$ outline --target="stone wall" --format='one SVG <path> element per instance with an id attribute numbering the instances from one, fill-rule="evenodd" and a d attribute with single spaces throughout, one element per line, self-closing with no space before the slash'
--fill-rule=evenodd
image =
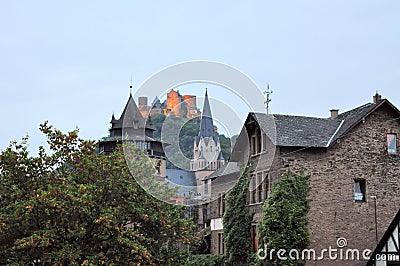
<path id="1" fill-rule="evenodd" d="M 348 245 L 342 250 L 351 249 L 359 249 L 361 254 L 362 250 L 367 249 L 373 250 L 377 244 L 375 230 L 375 202 L 371 196 L 376 196 L 378 237 L 381 238 L 400 207 L 400 158 L 399 153 L 393 155 L 387 153 L 387 133 L 396 133 L 400 136 L 400 122 L 397 115 L 387 107 L 383 105 L 331 147 L 327 149 L 301 149 L 293 152 L 293 149 L 280 148 L 280 174 L 288 170 L 296 172 L 303 172 L 311 177 L 311 186 L 310 197 L 312 201 L 309 215 L 310 221 L 309 226 L 311 233 L 311 243 L 310 248 L 314 248 L 318 252 L 323 249 L 337 248 L 336 242 L 338 238 L 346 238 Z M 365 202 L 354 201 L 354 185 L 355 179 L 365 179 L 366 185 L 366 193 Z M 308 263 L 312 265 L 355 265 L 355 261 L 321 261 Z"/>

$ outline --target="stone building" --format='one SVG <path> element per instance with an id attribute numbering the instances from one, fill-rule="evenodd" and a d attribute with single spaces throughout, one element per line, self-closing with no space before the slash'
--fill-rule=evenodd
<path id="1" fill-rule="evenodd" d="M 208 97 L 207 91 L 206 90 L 203 111 L 200 122 L 200 127 L 199 134 L 195 137 L 194 141 L 193 154 L 193 158 L 190 163 L 190 170 L 192 171 L 207 170 L 214 171 L 218 169 L 225 164 L 225 160 L 222 154 L 220 142 L 217 129 L 214 125 L 209 102 Z"/>
<path id="2" fill-rule="evenodd" d="M 198 134 L 194 137 L 193 146 L 193 157 L 189 162 L 188 169 L 167 169 L 167 180 L 170 184 L 170 186 L 179 186 L 179 194 L 180 198 L 175 199 L 176 202 L 181 202 L 188 205 L 192 205 L 196 202 L 203 202 L 208 201 L 211 195 L 211 190 L 210 183 L 203 181 L 225 164 L 225 160 L 222 154 L 221 146 L 219 136 L 215 126 L 214 125 L 209 101 L 207 92 L 206 90 L 202 115 L 200 119 L 200 126 Z M 188 96 L 186 100 L 189 101 L 196 101 L 194 97 Z M 196 215 L 197 217 L 197 209 L 195 209 Z"/>
<path id="3" fill-rule="evenodd" d="M 250 175 L 249 200 L 249 210 L 254 214 L 252 224 L 252 240 L 254 251 L 257 251 L 257 225 L 261 217 L 265 200 L 267 199 L 275 181 L 279 180 L 280 176 L 288 170 L 309 175 L 311 188 L 310 194 L 311 206 L 309 213 L 309 227 L 311 234 L 311 248 L 318 252 L 330 247 L 337 248 L 336 241 L 340 238 L 348 240 L 346 249 L 373 250 L 400 208 L 400 161 L 397 137 L 400 133 L 400 111 L 389 101 L 376 94 L 372 102 L 340 114 L 338 110 L 331 110 L 331 118 L 322 118 L 259 113 L 250 113 L 245 122 L 241 135 L 246 136 L 249 144 L 248 154 L 253 166 Z M 229 171 L 211 176 L 211 191 L 217 183 L 221 194 L 224 195 L 222 188 L 237 179 L 238 175 Z M 218 223 L 216 234 L 211 234 L 211 253 L 220 253 L 224 250 L 223 243 L 223 225 Z M 309 260 L 308 265 L 354 265 L 358 262 L 364 263 L 363 258 L 345 261 L 331 261 L 326 258 L 322 261 Z M 221 199 L 210 204 L 209 221 L 220 219 L 223 196 Z"/>
<path id="4" fill-rule="evenodd" d="M 162 143 L 161 141 L 153 137 L 153 133 L 155 130 L 152 126 L 150 116 L 147 120 L 143 117 L 134 100 L 131 94 L 130 95 L 123 111 L 119 119 L 116 119 L 113 113 L 110 123 L 111 123 L 111 127 L 109 130 L 109 136 L 102 138 L 99 143 L 99 153 L 111 154 L 115 149 L 117 144 L 123 141 L 130 141 L 134 143 L 137 148 L 145 150 L 156 166 L 158 173 L 162 178 L 166 177 L 166 161 Z M 143 102 L 143 99 L 139 100 Z"/>
<path id="5" fill-rule="evenodd" d="M 152 105 L 148 105 L 148 97 L 142 96 L 140 97 L 138 97 L 138 109 L 139 109 L 142 116 L 145 117 L 151 116 L 159 114 L 164 114 L 166 103 L 166 102 L 161 103 L 161 101 L 156 96 L 155 98 L 151 104 Z"/>
<path id="6" fill-rule="evenodd" d="M 148 98 L 144 96 L 138 98 L 138 107 L 143 117 L 150 116 L 158 114 L 163 114 L 166 116 L 171 113 L 176 116 L 181 117 L 192 118 L 199 117 L 201 114 L 199 109 L 197 108 L 196 97 L 195 95 L 182 95 L 177 91 L 172 89 L 167 93 L 167 97 L 166 101 L 162 102 L 156 97 L 153 101 L 151 105 L 148 104 Z"/>

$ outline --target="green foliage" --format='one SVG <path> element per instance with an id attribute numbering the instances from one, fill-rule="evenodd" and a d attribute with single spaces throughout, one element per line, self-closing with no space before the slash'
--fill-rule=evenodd
<path id="1" fill-rule="evenodd" d="M 250 233 L 251 229 L 251 221 L 252 215 L 249 214 L 247 206 L 248 204 L 247 200 L 249 185 L 248 171 L 246 170 L 251 166 L 247 166 L 239 178 L 238 182 L 235 185 L 228 193 L 226 196 L 226 203 L 227 207 L 223 218 L 224 232 L 224 240 L 226 248 L 227 265 L 247 265 L 247 262 L 250 251 L 251 235 Z"/>
<path id="2" fill-rule="evenodd" d="M 194 119 L 187 120 L 187 122 L 183 124 L 181 131 L 179 133 L 179 145 L 182 152 L 187 158 L 192 159 L 193 157 L 193 151 L 194 139 L 198 134 L 200 126 L 199 120 L 198 118 L 194 118 Z"/>
<path id="3" fill-rule="evenodd" d="M 265 248 L 265 243 L 269 251 L 273 249 L 277 250 L 284 249 L 288 252 L 294 248 L 300 252 L 308 246 L 310 241 L 310 236 L 307 225 L 308 221 L 309 202 L 308 195 L 310 188 L 309 181 L 309 177 L 302 174 L 297 175 L 289 171 L 283 175 L 279 181 L 275 183 L 271 194 L 264 207 L 263 217 L 259 225 L 258 233 L 260 244 L 259 248 Z M 276 253 L 274 253 L 271 261 L 269 257 L 269 253 L 265 260 L 259 262 L 260 265 L 304 265 L 306 262 L 299 260 L 291 260 L 288 256 L 288 260 L 280 260 L 276 257 Z"/>
<path id="4" fill-rule="evenodd" d="M 0 154 L 0 265 L 29 265 L 35 260 L 40 260 L 43 265 L 139 265 L 174 265 L 176 261 L 185 258 L 179 247 L 192 243 L 193 222 L 184 218 L 184 209 L 158 201 L 143 190 L 132 176 L 152 179 L 154 169 L 147 157 L 136 154 L 135 160 L 138 165 L 130 173 L 121 149 L 108 156 L 95 154 L 96 142 L 79 139 L 76 131 L 65 134 L 44 123 L 39 129 L 47 136 L 51 154 L 46 154 L 44 147 L 40 147 L 38 157 L 29 157 L 26 138 L 22 143 L 14 142 Z"/>
<path id="5" fill-rule="evenodd" d="M 219 137 L 221 146 L 221 150 L 224 157 L 226 161 L 228 161 L 230 157 L 231 151 L 231 139 L 222 134 L 219 134 Z"/>
<path id="6" fill-rule="evenodd" d="M 160 139 L 161 137 L 161 132 L 162 126 L 165 120 L 165 115 L 161 114 L 158 114 L 151 116 L 151 121 L 153 126 L 155 130 L 153 134 L 154 137 Z"/>
<path id="7" fill-rule="evenodd" d="M 202 254 L 198 255 L 194 255 L 190 257 L 188 261 L 183 265 L 185 266 L 219 266 L 224 265 L 224 259 L 225 259 L 224 255 L 214 254 Z"/>
<path id="8" fill-rule="evenodd" d="M 181 128 L 179 135 L 179 147 L 185 157 L 189 159 L 193 159 L 193 149 L 194 139 L 198 134 L 200 126 L 200 118 L 189 119 L 182 117 L 169 117 L 169 122 L 171 126 L 163 129 L 162 127 L 165 120 L 165 116 L 161 114 L 152 115 L 151 119 L 153 126 L 156 130 L 154 133 L 154 137 L 161 138 L 161 130 L 163 130 L 163 134 L 170 134 L 172 127 Z M 231 143 L 230 138 L 223 136 L 225 135 L 219 135 L 221 146 L 221 150 L 225 159 L 228 160 L 230 156 L 231 152 Z M 176 168 L 168 159 L 167 164 L 167 168 Z M 170 156 L 178 153 L 178 151 L 173 151 Z M 175 147 L 167 147 L 168 150 Z M 181 168 L 188 168 L 188 165 Z M 173 161 L 174 161 L 174 158 L 169 158 Z"/>

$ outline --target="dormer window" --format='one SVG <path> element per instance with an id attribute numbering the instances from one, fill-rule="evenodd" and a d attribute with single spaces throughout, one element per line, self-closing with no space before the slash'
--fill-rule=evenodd
<path id="1" fill-rule="evenodd" d="M 393 154 L 397 153 L 397 135 L 393 133 L 389 133 L 388 135 L 387 133 L 387 149 L 389 154 Z"/>

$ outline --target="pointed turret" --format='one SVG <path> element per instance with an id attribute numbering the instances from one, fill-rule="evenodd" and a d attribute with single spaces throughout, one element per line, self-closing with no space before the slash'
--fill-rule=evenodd
<path id="1" fill-rule="evenodd" d="M 109 130 L 109 136 L 102 138 L 98 148 L 104 153 L 108 154 L 114 151 L 117 145 L 117 143 L 123 140 L 127 140 L 133 142 L 137 148 L 146 150 L 150 157 L 155 156 L 163 159 L 165 155 L 161 141 L 154 138 L 153 133 L 155 130 L 152 126 L 150 117 L 146 118 L 143 117 L 131 93 L 130 92 L 128 100 L 118 120 L 113 113 L 110 121 L 111 127 Z M 164 171 L 163 169 L 163 175 L 165 175 Z"/>
<path id="2" fill-rule="evenodd" d="M 112 117 L 110 123 L 115 123 L 116 120 L 113 112 Z"/>
<path id="3" fill-rule="evenodd" d="M 204 101 L 203 110 L 201 118 L 200 128 L 199 135 L 197 136 L 206 138 L 210 137 L 214 137 L 214 128 L 212 116 L 209 102 L 207 88 L 206 90 L 205 97 Z"/>
<path id="4" fill-rule="evenodd" d="M 193 158 L 191 161 L 190 166 L 192 171 L 203 170 L 215 170 L 219 168 L 225 164 L 225 160 L 222 155 L 220 142 L 217 131 L 216 127 L 214 126 L 211 111 L 208 95 L 207 88 L 204 101 L 203 110 L 200 123 L 200 129 L 198 134 L 195 138 L 193 152 Z"/>
<path id="5" fill-rule="evenodd" d="M 124 127 L 131 127 L 133 126 L 137 128 L 142 128 L 145 126 L 145 122 L 143 117 L 131 94 L 130 95 L 128 101 L 123 111 L 119 120 L 121 120 L 121 124 L 122 126 L 122 122 Z"/>

